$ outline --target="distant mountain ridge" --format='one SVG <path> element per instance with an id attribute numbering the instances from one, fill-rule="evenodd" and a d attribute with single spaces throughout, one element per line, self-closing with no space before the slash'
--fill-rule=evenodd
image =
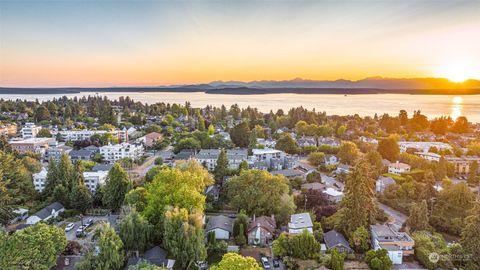
<path id="1" fill-rule="evenodd" d="M 356 81 L 343 79 L 335 80 L 311 80 L 298 78 L 290 80 L 266 80 L 245 82 L 239 81 L 214 81 L 204 84 L 173 85 L 165 86 L 117 87 L 70 87 L 26 88 L 0 87 L 0 94 L 69 94 L 83 92 L 204 92 L 208 94 L 241 94 L 245 95 L 252 94 L 287 93 L 310 94 L 376 94 L 380 93 L 417 94 L 480 94 L 480 80 L 475 80 L 471 79 L 461 83 L 452 82 L 444 78 L 393 78 L 371 77 Z"/>

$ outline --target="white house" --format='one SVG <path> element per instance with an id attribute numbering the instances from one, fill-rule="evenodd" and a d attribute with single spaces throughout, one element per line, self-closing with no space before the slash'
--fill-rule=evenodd
<path id="1" fill-rule="evenodd" d="M 323 192 L 325 194 L 326 194 L 330 201 L 337 203 L 341 201 L 343 199 L 344 195 L 345 194 L 341 191 L 339 191 L 331 187 L 327 187 Z"/>
<path id="2" fill-rule="evenodd" d="M 302 233 L 306 229 L 309 233 L 313 233 L 313 223 L 312 221 L 309 213 L 298 213 L 300 214 L 295 214 L 291 215 L 291 218 L 289 223 L 288 224 L 288 230 L 289 234 L 297 234 Z"/>
<path id="3" fill-rule="evenodd" d="M 144 149 L 143 145 L 139 144 L 122 143 L 114 145 L 110 144 L 100 147 L 100 153 L 107 162 L 113 163 L 121 159 L 126 158 L 130 158 L 134 160 L 138 159 L 144 154 Z"/>
<path id="4" fill-rule="evenodd" d="M 393 174 L 400 175 L 401 173 L 405 173 L 410 171 L 411 167 L 410 165 L 403 163 L 401 163 L 397 161 L 397 162 L 389 164 L 388 167 L 388 172 Z"/>
<path id="5" fill-rule="evenodd" d="M 32 225 L 37 223 L 41 221 L 46 221 L 52 218 L 56 218 L 59 214 L 65 210 L 63 205 L 59 202 L 55 202 L 51 204 L 44 208 L 27 218 L 26 223 L 27 224 Z"/>
<path id="6" fill-rule="evenodd" d="M 215 238 L 218 240 L 227 240 L 232 236 L 233 232 L 233 226 L 234 220 L 231 218 L 221 215 L 217 215 L 219 216 L 209 216 L 207 222 L 205 229 L 205 233 L 214 232 L 215 234 Z"/>
<path id="7" fill-rule="evenodd" d="M 22 138 L 25 139 L 35 138 L 40 130 L 42 128 L 39 126 L 37 126 L 33 123 L 27 122 L 29 123 L 25 123 L 25 124 L 22 128 L 21 132 L 22 134 Z"/>
<path id="8" fill-rule="evenodd" d="M 334 155 L 325 155 L 325 165 L 328 166 L 333 165 L 337 165 L 339 163 L 338 158 Z"/>
<path id="9" fill-rule="evenodd" d="M 394 228 L 390 225 L 385 225 L 377 224 L 370 226 L 372 239 L 372 245 L 375 250 L 382 249 L 386 249 L 391 260 L 393 264 L 402 264 L 404 256 L 414 255 L 414 240 L 407 234 L 403 232 L 400 232 Z"/>
<path id="10" fill-rule="evenodd" d="M 376 192 L 379 193 L 383 193 L 386 187 L 388 186 L 396 183 L 395 180 L 390 177 L 387 177 L 381 176 L 377 179 L 376 184 Z"/>

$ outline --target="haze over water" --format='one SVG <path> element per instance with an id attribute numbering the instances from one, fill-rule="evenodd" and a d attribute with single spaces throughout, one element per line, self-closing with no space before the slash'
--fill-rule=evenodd
<path id="1" fill-rule="evenodd" d="M 188 101 L 195 107 L 202 107 L 209 105 L 218 107 L 223 104 L 228 107 L 235 103 L 244 108 L 250 106 L 258 109 L 262 112 L 275 111 L 282 108 L 286 113 L 290 108 L 301 106 L 318 111 L 324 111 L 329 115 L 349 115 L 358 114 L 362 116 L 372 116 L 376 113 L 380 116 L 385 113 L 392 115 L 397 115 L 400 109 L 404 109 L 411 115 L 414 110 L 420 110 L 430 118 L 449 115 L 454 119 L 459 116 L 465 116 L 472 122 L 480 122 L 480 95 L 466 95 L 462 96 L 446 95 L 422 95 L 388 94 L 335 95 L 329 94 L 279 94 L 257 95 L 234 95 L 206 94 L 202 92 L 181 93 L 177 92 L 162 92 L 150 93 L 128 92 L 114 92 L 110 93 L 98 93 L 112 99 L 117 99 L 122 96 L 128 96 L 137 101 L 150 104 L 158 102 L 171 103 L 184 103 Z M 8 95 L 0 94 L 0 98 L 7 99 L 20 99 L 45 101 L 65 95 L 20 95 L 16 94 Z M 67 94 L 67 97 L 95 95 L 95 92 L 82 92 L 78 94 Z"/>

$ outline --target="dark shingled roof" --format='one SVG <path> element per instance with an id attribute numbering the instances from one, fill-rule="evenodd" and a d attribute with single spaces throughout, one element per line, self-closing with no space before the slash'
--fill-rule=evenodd
<path id="1" fill-rule="evenodd" d="M 325 244 L 328 249 L 332 249 L 338 246 L 342 246 L 348 250 L 349 252 L 353 252 L 352 251 L 349 245 L 349 244 L 343 235 L 334 230 L 332 230 L 324 234 L 324 240 Z"/>
<path id="2" fill-rule="evenodd" d="M 61 203 L 57 202 L 55 202 L 51 204 L 44 208 L 32 215 L 32 216 L 36 216 L 42 220 L 50 216 L 52 212 L 52 210 L 58 211 L 64 207 Z"/>
<path id="3" fill-rule="evenodd" d="M 208 217 L 208 221 L 206 225 L 205 230 L 208 231 L 218 228 L 228 231 L 233 234 L 233 226 L 234 220 L 231 218 L 221 215 L 217 215 L 219 216 L 210 216 Z"/>

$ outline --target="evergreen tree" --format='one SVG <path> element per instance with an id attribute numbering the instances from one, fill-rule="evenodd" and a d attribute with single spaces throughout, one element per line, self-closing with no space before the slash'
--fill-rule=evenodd
<path id="1" fill-rule="evenodd" d="M 11 145 L 8 143 L 8 139 L 6 135 L 4 134 L 0 134 L 0 151 L 2 151 L 6 153 L 11 153 L 12 151 Z"/>
<path id="2" fill-rule="evenodd" d="M 336 248 L 334 248 L 331 253 L 331 259 L 330 268 L 333 270 L 343 270 L 344 268 L 344 261 L 346 256 L 344 253 L 340 253 Z"/>
<path id="3" fill-rule="evenodd" d="M 257 134 L 255 129 L 253 129 L 250 134 L 249 138 L 248 151 L 248 155 L 252 155 L 253 154 L 252 149 L 254 149 L 256 147 L 257 143 Z"/>
<path id="4" fill-rule="evenodd" d="M 408 227 L 413 231 L 418 231 L 427 230 L 431 227 L 429 226 L 428 209 L 427 203 L 424 199 L 421 203 L 418 203 L 412 206 L 410 210 L 410 215 L 407 220 L 406 222 Z"/>
<path id="5" fill-rule="evenodd" d="M 239 170 L 240 172 L 246 170 L 248 170 L 249 169 L 248 162 L 244 160 L 244 161 L 241 162 L 239 166 Z"/>
<path id="6" fill-rule="evenodd" d="M 250 131 L 247 123 L 243 122 L 234 127 L 230 130 L 230 134 L 232 142 L 238 147 L 247 147 L 249 142 L 249 135 Z"/>
<path id="7" fill-rule="evenodd" d="M 100 232 L 100 235 L 98 243 L 99 251 L 98 255 L 96 255 L 95 260 L 96 270 L 117 270 L 121 269 L 124 264 L 125 255 L 124 253 L 122 240 L 120 238 L 116 233 L 114 229 L 109 227 L 108 225 L 104 225 Z"/>
<path id="8" fill-rule="evenodd" d="M 446 178 L 447 174 L 447 166 L 448 166 L 447 162 L 443 156 L 442 156 L 439 161 L 436 167 L 434 174 L 436 181 L 441 181 Z"/>
<path id="9" fill-rule="evenodd" d="M 48 170 L 47 174 L 45 187 L 43 191 L 43 193 L 47 196 L 53 195 L 55 188 L 60 184 L 60 178 L 58 173 L 57 162 L 56 162 L 52 159 L 50 159 L 48 166 Z"/>
<path id="10" fill-rule="evenodd" d="M 477 203 L 475 207 L 470 211 L 469 216 L 465 218 L 465 225 L 461 233 L 461 238 L 460 242 L 466 254 L 471 254 L 472 261 L 473 261 L 471 269 L 480 269 L 480 204 Z"/>
<path id="11" fill-rule="evenodd" d="M 223 177 L 227 175 L 228 173 L 229 163 L 226 151 L 222 149 L 217 160 L 215 170 L 214 168 L 214 173 L 215 179 L 217 184 L 221 184 L 223 180 Z"/>
<path id="12" fill-rule="evenodd" d="M 469 169 L 468 180 L 467 178 L 468 183 L 473 185 L 479 183 L 478 170 L 479 166 L 477 161 L 473 161 L 470 166 Z"/>
<path id="13" fill-rule="evenodd" d="M 342 221 L 339 225 L 342 232 L 350 238 L 353 232 L 358 228 L 362 226 L 366 228 L 369 227 L 375 216 L 376 206 L 373 188 L 374 184 L 374 180 L 370 176 L 370 168 L 368 163 L 363 159 L 361 159 L 350 174 L 348 175 L 345 186 L 345 196 L 341 203 L 342 209 L 343 211 L 337 213 L 341 214 Z"/>
<path id="14" fill-rule="evenodd" d="M 128 175 L 124 169 L 117 163 L 116 163 L 109 172 L 107 178 L 105 188 L 105 192 L 103 198 L 103 204 L 112 210 L 116 210 L 120 208 L 124 200 L 126 194 L 131 188 L 131 184 L 128 178 Z"/>
<path id="15" fill-rule="evenodd" d="M 354 231 L 350 240 L 350 244 L 354 249 L 356 251 L 360 253 L 364 253 L 365 252 L 369 249 L 370 245 L 370 233 L 366 230 L 364 226 L 360 226 Z"/>
<path id="16" fill-rule="evenodd" d="M 85 213 L 86 211 L 87 210 L 91 208 L 93 203 L 93 199 L 90 190 L 86 187 L 84 183 L 83 182 L 74 186 L 70 194 L 70 206 L 75 209 L 81 212 L 81 213 Z"/>

